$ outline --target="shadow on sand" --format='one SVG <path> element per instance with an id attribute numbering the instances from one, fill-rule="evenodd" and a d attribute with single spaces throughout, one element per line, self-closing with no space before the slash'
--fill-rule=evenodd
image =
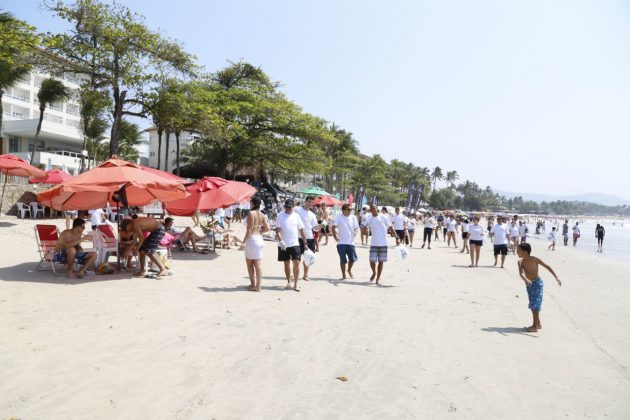
<path id="1" fill-rule="evenodd" d="M 132 278 L 132 272 L 118 272 L 106 275 L 87 275 L 80 279 L 70 279 L 64 275 L 56 275 L 50 270 L 35 271 L 37 263 L 32 262 L 28 263 L 22 263 L 14 266 L 4 267 L 0 267 L 0 281 L 28 282 L 54 284 L 63 284 L 76 285 L 100 281 L 123 280 Z"/>
<path id="2" fill-rule="evenodd" d="M 534 338 L 538 338 L 538 336 L 531 333 L 525 331 L 523 327 L 487 327 L 480 330 L 487 332 L 494 332 L 506 336 L 510 334 L 525 335 Z"/>
<path id="3" fill-rule="evenodd" d="M 0 222 L 0 227 L 9 227 L 16 226 L 16 224 L 11 222 Z"/>

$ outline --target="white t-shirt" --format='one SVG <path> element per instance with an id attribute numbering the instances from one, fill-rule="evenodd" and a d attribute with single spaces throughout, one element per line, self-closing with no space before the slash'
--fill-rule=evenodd
<path id="1" fill-rule="evenodd" d="M 416 225 L 416 219 L 412 217 L 411 218 L 407 218 L 407 229 L 410 231 L 415 231 Z"/>
<path id="2" fill-rule="evenodd" d="M 519 229 L 518 225 L 510 225 L 509 229 L 510 237 L 515 237 L 519 236 Z"/>
<path id="3" fill-rule="evenodd" d="M 250 202 L 248 201 L 244 201 L 246 202 L 241 203 L 241 209 L 246 210 L 250 210 Z"/>
<path id="4" fill-rule="evenodd" d="M 493 238 L 493 245 L 503 245 L 508 243 L 507 236 L 508 229 L 505 224 L 495 224 L 492 228 L 490 232 L 494 235 Z"/>
<path id="5" fill-rule="evenodd" d="M 97 209 L 90 210 L 89 213 L 91 217 L 91 225 L 98 225 L 102 223 L 102 216 L 104 213 L 102 209 L 101 208 L 97 208 Z"/>
<path id="6" fill-rule="evenodd" d="M 315 215 L 312 211 L 304 209 L 303 207 L 299 207 L 292 210 L 299 215 L 301 219 L 304 229 L 305 235 L 307 239 L 314 239 L 313 229 L 318 223 Z"/>
<path id="7" fill-rule="evenodd" d="M 465 233 L 469 232 L 469 223 L 465 222 L 462 222 L 461 224 L 462 232 Z"/>
<path id="8" fill-rule="evenodd" d="M 423 223 L 425 228 L 433 228 L 437 225 L 436 224 L 435 220 L 431 217 L 427 218 L 425 216 Z"/>
<path id="9" fill-rule="evenodd" d="M 390 218 L 386 215 L 380 214 L 376 216 L 373 216 L 366 221 L 366 226 L 370 228 L 372 235 L 371 242 L 371 246 L 387 246 L 387 235 L 388 229 L 392 224 Z"/>
<path id="10" fill-rule="evenodd" d="M 469 227 L 469 239 L 475 241 L 482 241 L 484 237 L 485 233 L 485 231 L 484 227 L 478 224 L 477 225 L 473 224 L 470 224 Z"/>
<path id="11" fill-rule="evenodd" d="M 220 217 L 224 217 L 225 216 L 225 212 L 223 208 L 217 208 L 214 213 L 214 216 Z"/>
<path id="12" fill-rule="evenodd" d="M 299 246 L 299 229 L 305 229 L 300 216 L 294 211 L 290 214 L 283 212 L 278 215 L 276 222 L 277 226 L 275 229 L 280 230 L 281 237 L 287 247 Z"/>
<path id="13" fill-rule="evenodd" d="M 405 217 L 401 214 L 394 214 L 393 217 L 393 225 L 395 230 L 404 230 L 405 222 Z"/>
<path id="14" fill-rule="evenodd" d="M 526 235 L 527 226 L 524 224 L 523 224 L 519 226 L 519 235 L 522 237 Z"/>
<path id="15" fill-rule="evenodd" d="M 225 208 L 224 213 L 226 218 L 232 218 L 233 216 L 233 206 L 232 206 Z"/>
<path id="16" fill-rule="evenodd" d="M 457 230 L 457 221 L 455 220 L 451 220 L 447 225 L 447 232 L 456 232 Z"/>
<path id="17" fill-rule="evenodd" d="M 354 239 L 356 235 L 356 231 L 359 227 L 358 222 L 355 216 L 351 215 L 347 217 L 342 214 L 338 214 L 335 218 L 333 222 L 338 232 L 339 244 L 354 245 Z"/>

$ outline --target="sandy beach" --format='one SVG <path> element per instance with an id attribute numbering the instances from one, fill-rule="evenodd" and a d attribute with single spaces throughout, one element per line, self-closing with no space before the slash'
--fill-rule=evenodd
<path id="1" fill-rule="evenodd" d="M 478 268 L 470 269 L 468 257 L 438 241 L 431 250 L 411 248 L 409 259 L 398 262 L 391 246 L 381 288 L 369 283 L 368 247 L 356 246 L 359 256 L 354 279 L 342 282 L 333 239 L 323 246 L 300 293 L 284 290 L 284 275 L 273 242 L 265 242 L 263 293 L 248 292 L 243 252 L 233 249 L 208 255 L 174 252 L 173 276 L 159 280 L 131 278 L 129 273 L 87 277 L 79 282 L 32 270 L 38 261 L 32 221 L 3 215 L 0 219 L 0 331 L 0 419 L 425 419 L 628 418 L 630 407 L 630 288 L 628 263 L 601 258 L 559 245 L 554 253 L 535 241 L 533 254 L 551 264 L 564 284 L 560 288 L 546 271 L 542 316 L 543 330 L 532 335 L 521 328 L 532 323 L 523 282 L 518 278 L 516 256 L 507 256 L 506 269 L 492 268 L 491 245 L 485 242 Z M 190 225 L 190 219 L 178 218 L 176 225 Z"/>

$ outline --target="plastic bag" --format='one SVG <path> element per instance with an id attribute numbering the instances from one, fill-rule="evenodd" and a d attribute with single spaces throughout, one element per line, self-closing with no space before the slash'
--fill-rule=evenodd
<path id="1" fill-rule="evenodd" d="M 402 245 L 397 245 L 394 251 L 398 259 L 402 261 L 407 259 L 409 255 L 409 251 L 406 246 Z"/>
<path id="2" fill-rule="evenodd" d="M 316 258 L 315 253 L 311 250 L 307 248 L 304 252 L 303 257 L 304 255 L 304 263 L 308 268 L 316 262 Z"/>

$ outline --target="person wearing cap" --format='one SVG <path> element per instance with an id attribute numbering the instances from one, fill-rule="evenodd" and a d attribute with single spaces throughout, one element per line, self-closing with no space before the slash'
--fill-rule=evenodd
<path id="1" fill-rule="evenodd" d="M 317 248 L 313 230 L 319 227 L 316 216 L 311 210 L 314 197 L 310 196 L 307 196 L 302 207 L 295 208 L 295 212 L 299 215 L 304 226 L 304 231 L 306 238 L 306 243 L 299 237 L 299 243 L 301 254 L 303 254 L 307 247 L 315 253 Z M 308 273 L 310 268 L 303 262 L 303 280 L 309 281 Z"/>
<path id="2" fill-rule="evenodd" d="M 359 224 L 356 217 L 351 214 L 351 206 L 346 203 L 341 206 L 341 213 L 336 216 L 332 225 L 332 233 L 333 237 L 337 243 L 337 249 L 340 259 L 340 266 L 342 274 L 342 280 L 346 280 L 346 264 L 348 275 L 353 279 L 352 269 L 354 262 L 358 260 L 354 244 L 354 242 Z"/>
<path id="3" fill-rule="evenodd" d="M 293 199 L 286 199 L 284 205 L 284 211 L 279 214 L 276 221 L 276 239 L 278 243 L 278 261 L 284 262 L 284 269 L 287 282 L 285 289 L 291 289 L 291 261 L 294 281 L 294 290 L 298 292 L 299 265 L 301 258 L 301 253 L 299 243 L 300 236 L 306 244 L 307 240 L 304 230 L 304 225 L 299 215 L 293 211 L 294 205 Z"/>

